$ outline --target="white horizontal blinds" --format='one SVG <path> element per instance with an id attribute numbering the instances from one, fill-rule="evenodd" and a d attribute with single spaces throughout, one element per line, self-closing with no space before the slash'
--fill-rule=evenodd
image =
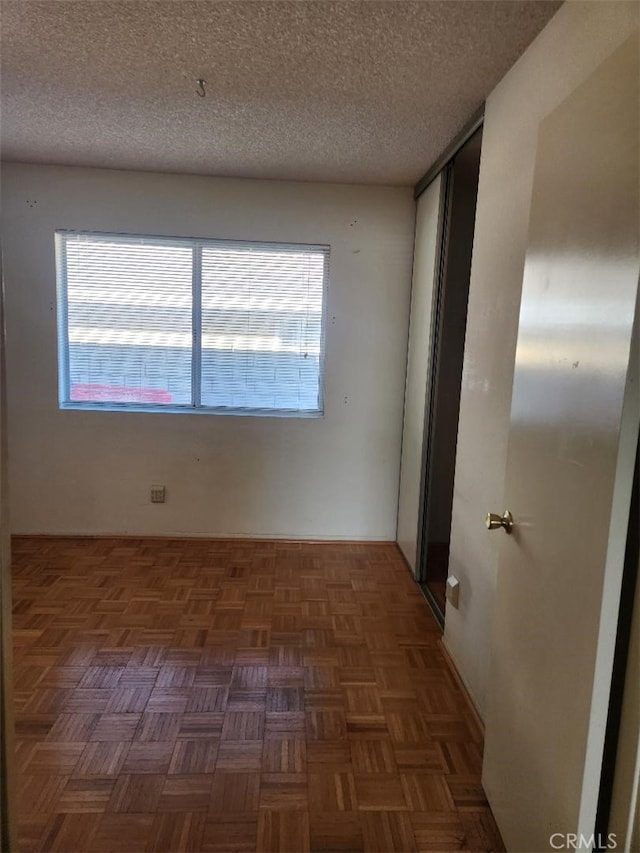
<path id="1" fill-rule="evenodd" d="M 329 247 L 61 232 L 57 233 L 60 293 L 61 395 L 62 403 L 103 404 L 206 408 L 225 411 L 318 413 L 322 411 L 323 311 L 329 256 Z"/>
<path id="2" fill-rule="evenodd" d="M 150 238 L 134 238 L 81 234 L 62 234 L 66 252 L 66 291 L 68 366 L 67 401 L 164 405 L 191 405 L 192 298 L 192 249 L 190 245 Z"/>
<path id="3" fill-rule="evenodd" d="M 317 411 L 321 409 L 322 322 L 323 298 L 328 248 L 216 241 L 202 244 L 201 306 L 202 341 L 201 400 L 203 406 L 243 409 Z"/>

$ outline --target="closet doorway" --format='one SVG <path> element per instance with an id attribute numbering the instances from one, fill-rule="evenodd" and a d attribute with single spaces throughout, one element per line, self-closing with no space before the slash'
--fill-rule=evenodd
<path id="1" fill-rule="evenodd" d="M 442 170 L 439 244 L 437 248 L 431 318 L 430 351 L 430 374 L 428 379 L 425 411 L 417 550 L 416 575 L 440 623 L 444 623 L 446 581 L 448 573 L 450 536 L 462 372 L 482 135 L 481 126 L 457 151 Z"/>

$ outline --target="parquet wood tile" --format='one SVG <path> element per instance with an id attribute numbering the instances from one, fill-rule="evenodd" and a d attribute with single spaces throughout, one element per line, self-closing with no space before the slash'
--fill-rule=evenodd
<path id="1" fill-rule="evenodd" d="M 117 776 L 122 769 L 130 746 L 130 742 L 113 742 L 93 742 L 86 745 L 80 745 L 81 753 L 73 768 L 73 777 L 94 777 Z"/>
<path id="2" fill-rule="evenodd" d="M 305 694 L 305 707 L 309 710 L 317 709 L 325 711 L 333 709 L 342 712 L 345 703 L 343 691 L 339 689 L 331 690 L 317 690 L 307 690 Z"/>
<path id="3" fill-rule="evenodd" d="M 455 809 L 455 803 L 444 776 L 433 773 L 402 773 L 400 777 L 407 804 L 411 810 L 423 812 L 428 811 L 450 811 Z"/>
<path id="4" fill-rule="evenodd" d="M 260 741 L 225 741 L 220 744 L 218 755 L 216 768 L 243 771 L 260 771 L 262 762 L 263 743 Z"/>
<path id="5" fill-rule="evenodd" d="M 172 713 L 170 712 L 181 714 L 185 712 L 189 703 L 190 693 L 189 689 L 181 688 L 154 688 L 151 692 L 145 710 L 149 712 Z"/>
<path id="6" fill-rule="evenodd" d="M 265 730 L 268 735 L 273 735 L 279 733 L 296 733 L 305 731 L 305 714 L 302 712 L 266 712 L 266 723 Z"/>
<path id="7" fill-rule="evenodd" d="M 262 770 L 268 773 L 305 773 L 307 769 L 307 758 L 306 741 L 302 733 L 291 734 L 290 732 L 284 733 L 281 737 L 279 732 L 269 732 L 264 742 L 262 757 Z"/>
<path id="8" fill-rule="evenodd" d="M 338 666 L 315 666 L 306 664 L 305 668 L 304 677 L 304 688 L 309 691 L 316 690 L 340 690 L 340 672 Z"/>
<path id="9" fill-rule="evenodd" d="M 220 815 L 247 815 L 258 811 L 260 799 L 260 775 L 253 772 L 238 773 L 229 771 L 217 770 L 213 777 L 209 809 L 210 813 Z"/>
<path id="10" fill-rule="evenodd" d="M 304 703 L 305 697 L 304 690 L 300 687 L 271 687 L 267 689 L 266 700 L 266 711 L 276 712 L 291 711 L 304 711 L 305 704 Z"/>
<path id="11" fill-rule="evenodd" d="M 86 740 L 103 742 L 112 741 L 120 741 L 133 740 L 140 720 L 142 716 L 140 713 L 106 713 L 99 716 L 95 724 L 91 729 L 88 738 L 77 738 L 80 740 Z M 49 738 L 51 740 L 51 732 Z"/>
<path id="12" fill-rule="evenodd" d="M 312 853 L 360 853 L 365 850 L 361 823 L 358 814 L 353 812 L 312 812 L 310 814 L 310 846 Z"/>
<path id="13" fill-rule="evenodd" d="M 45 739 L 48 742 L 59 742 L 82 743 L 89 741 L 92 737 L 100 720 L 100 715 L 94 714 L 83 714 L 74 713 L 70 714 L 61 714 L 56 718 L 55 722 L 51 727 L 48 732 Z"/>
<path id="14" fill-rule="evenodd" d="M 26 812 L 37 814 L 44 813 L 50 813 L 54 811 L 68 782 L 68 777 L 63 775 L 43 774 L 33 775 L 21 774 L 19 781 L 19 789 L 18 793 L 20 808 Z"/>
<path id="15" fill-rule="evenodd" d="M 260 807 L 277 811 L 292 810 L 290 809 L 308 811 L 308 778 L 306 773 L 270 773 L 261 775 L 260 786 Z"/>
<path id="16" fill-rule="evenodd" d="M 307 740 L 306 745 L 307 759 L 308 765 L 320 765 L 314 769 L 319 769 L 323 766 L 329 769 L 336 767 L 352 769 L 352 760 L 349 741 L 345 739 L 331 741 L 321 741 Z"/>
<path id="17" fill-rule="evenodd" d="M 465 832 L 464 840 L 462 849 L 466 851 L 489 851 L 493 849 L 498 830 L 491 812 L 488 808 L 480 811 L 473 811 L 469 812 L 459 811 L 460 819 Z"/>
<path id="18" fill-rule="evenodd" d="M 309 816 L 308 812 L 291 810 L 277 811 L 264 809 L 259 812 L 258 825 L 257 849 L 266 853 L 310 853 L 310 835 Z"/>
<path id="19" fill-rule="evenodd" d="M 58 718 L 56 714 L 38 715 L 31 715 L 24 712 L 20 711 L 15 723 L 15 731 L 19 743 L 28 740 L 32 740 L 38 742 L 46 738 L 56 722 Z"/>
<path id="20" fill-rule="evenodd" d="M 400 811 L 396 812 L 386 810 L 384 811 L 370 811 L 364 812 L 361 818 L 362 822 L 365 851 L 379 851 L 379 853 L 415 853 L 417 846 L 409 813 Z"/>
<path id="21" fill-rule="evenodd" d="M 426 715 L 413 711 L 407 711 L 399 712 L 393 711 L 385 714 L 391 738 L 397 744 L 422 746 L 431 742 L 429 727 Z"/>
<path id="22" fill-rule="evenodd" d="M 69 700 L 73 692 L 72 688 L 37 688 L 31 694 L 23 709 L 26 713 L 35 714 L 58 714 Z"/>
<path id="23" fill-rule="evenodd" d="M 165 781 L 165 776 L 160 774 L 121 774 L 115 784 L 106 810 L 112 812 L 144 813 L 156 811 L 163 789 Z"/>
<path id="24" fill-rule="evenodd" d="M 139 742 L 133 741 L 128 750 L 122 768 L 122 773 L 168 773 L 175 746 L 175 741 L 163 742 Z"/>
<path id="25" fill-rule="evenodd" d="M 318 812 L 333 813 L 347 811 L 356 811 L 358 807 L 354 776 L 351 771 L 339 768 L 327 769 L 309 772 L 310 809 L 313 813 Z"/>
<path id="26" fill-rule="evenodd" d="M 353 765 L 356 772 L 362 774 L 389 773 L 397 773 L 397 764 L 391 740 L 386 736 L 371 740 L 366 734 L 365 737 L 350 737 L 350 745 Z"/>
<path id="27" fill-rule="evenodd" d="M 475 775 L 478 779 L 481 772 L 482 762 L 482 745 L 474 740 L 473 742 L 461 743 L 459 742 L 447 743 L 440 742 L 441 750 L 450 774 L 463 774 Z"/>
<path id="28" fill-rule="evenodd" d="M 311 710 L 306 712 L 306 726 L 307 736 L 309 740 L 339 740 L 346 737 L 347 726 L 345 713 L 340 710 Z"/>
<path id="29" fill-rule="evenodd" d="M 112 695 L 111 691 L 103 689 L 87 689 L 79 688 L 72 691 L 64 707 L 64 712 L 93 713 L 104 713 Z"/>
<path id="30" fill-rule="evenodd" d="M 446 776 L 446 783 L 449 790 L 455 806 L 461 810 L 483 810 L 488 808 L 488 803 L 480 782 L 477 776 L 472 774 L 459 776 L 453 775 Z"/>
<path id="31" fill-rule="evenodd" d="M 203 738 L 220 737 L 224 722 L 225 714 L 216 712 L 196 712 L 192 713 L 186 713 L 181 716 L 178 737 L 183 738 Z"/>
<path id="32" fill-rule="evenodd" d="M 158 807 L 159 811 L 189 811 L 193 812 L 208 811 L 213 779 L 212 773 L 166 776 Z"/>
<path id="33" fill-rule="evenodd" d="M 185 853 L 200 853 L 203 849 L 203 837 L 206 820 L 206 816 L 201 812 L 193 813 L 185 812 L 156 813 L 147 841 L 145 851 L 185 851 Z"/>
<path id="34" fill-rule="evenodd" d="M 258 822 L 257 814 L 235 815 L 220 815 L 208 816 L 204 826 L 201 845 L 201 853 L 253 853 L 264 848 L 257 846 Z"/>
<path id="35" fill-rule="evenodd" d="M 117 689 L 113 691 L 105 707 L 105 713 L 117 714 L 140 713 L 145 710 L 152 691 L 152 687 L 134 687 L 122 686 L 122 678 Z"/>
<path id="36" fill-rule="evenodd" d="M 271 687 L 302 686 L 304 682 L 305 667 L 301 665 L 279 665 L 269 667 L 268 684 Z"/>
<path id="37" fill-rule="evenodd" d="M 438 851 L 438 853 L 446 853 L 446 851 L 458 851 L 464 846 L 466 837 L 465 830 L 458 814 L 454 812 L 412 812 L 410 817 L 417 849 L 420 853 L 428 853 L 428 851 Z"/>
<path id="38" fill-rule="evenodd" d="M 408 804 L 404 794 L 403 785 L 400 777 L 395 774 L 369 774 L 365 775 L 355 774 L 355 785 L 357 802 L 359 810 L 376 811 L 393 811 L 397 810 L 404 811 L 408 810 Z"/>
<path id="39" fill-rule="evenodd" d="M 144 851 L 154 822 L 154 813 L 147 813 L 137 814 L 105 812 L 99 822 L 90 844 L 91 853 L 132 853 L 132 851 Z M 87 849 L 85 845 L 77 849 L 82 851 Z"/>
<path id="40" fill-rule="evenodd" d="M 262 741 L 264 736 L 264 730 L 265 716 L 264 712 L 256 711 L 234 711 L 226 712 L 222 733 L 222 739 L 231 741 L 252 740 Z"/>
<path id="41" fill-rule="evenodd" d="M 94 814 L 82 814 L 58 813 L 49 822 L 41 840 L 42 849 L 49 851 L 65 851 L 63 852 L 91 849 L 93 840 L 97 827 Z"/>
<path id="42" fill-rule="evenodd" d="M 44 849 L 40 842 L 45 830 L 52 820 L 52 816 L 50 812 L 41 812 L 37 813 L 23 810 L 22 813 L 27 815 L 27 817 L 18 816 L 17 827 L 17 840 L 18 848 L 21 853 L 35 853 Z"/>
<path id="43" fill-rule="evenodd" d="M 25 773 L 33 775 L 39 774 L 53 775 L 57 773 L 63 775 L 69 775 L 74 771 L 85 748 L 84 743 L 49 743 L 45 742 L 36 744 L 25 766 Z"/>
<path id="44" fill-rule="evenodd" d="M 502 851 L 502 844 L 480 783 L 482 740 L 473 716 L 439 646 L 439 631 L 393 544 L 320 544 L 272 541 L 17 538 L 13 544 L 16 761 L 20 776 L 18 831 L 20 851 L 203 853 L 411 851 Z"/>
<path id="45" fill-rule="evenodd" d="M 435 743 L 425 746 L 411 746 L 407 747 L 394 745 L 393 752 L 400 772 L 421 773 L 449 773 L 449 767 L 443 753 L 441 744 Z M 476 779 L 480 779 L 480 771 L 477 772 Z"/>
<path id="46" fill-rule="evenodd" d="M 78 813 L 91 813 L 100 814 L 106 810 L 115 786 L 118 779 L 114 778 L 76 779 L 69 779 L 61 792 L 53 811 L 71 814 Z"/>
<path id="47" fill-rule="evenodd" d="M 135 739 L 142 741 L 168 741 L 175 740 L 181 727 L 182 719 L 182 713 L 146 711 L 141 717 L 136 729 Z"/>

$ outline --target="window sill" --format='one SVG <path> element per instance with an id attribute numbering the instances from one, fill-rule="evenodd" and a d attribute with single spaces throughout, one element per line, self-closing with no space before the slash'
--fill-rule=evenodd
<path id="1" fill-rule="evenodd" d="M 299 410 L 243 409 L 183 406 L 175 405 L 157 405 L 135 404 L 67 402 L 59 402 L 59 409 L 64 411 L 69 410 L 77 411 L 167 414 L 230 416 L 300 419 L 316 419 L 324 417 L 324 410 Z"/>

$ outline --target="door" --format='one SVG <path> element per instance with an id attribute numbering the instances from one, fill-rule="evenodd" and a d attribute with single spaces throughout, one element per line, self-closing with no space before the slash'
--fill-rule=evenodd
<path id="1" fill-rule="evenodd" d="M 497 582 L 483 783 L 509 852 L 553 850 L 563 838 L 553 833 L 593 834 L 595 819 L 638 426 L 637 326 L 633 326 L 639 275 L 638 232 L 638 39 L 636 33 L 540 124 L 514 378 L 504 506 L 485 509 L 511 511 L 515 522 L 511 536 L 499 529 L 487 535 L 503 537 Z"/>
<path id="2" fill-rule="evenodd" d="M 7 489 L 6 410 L 4 307 L 4 293 L 2 277 L 2 259 L 0 250 L 0 850 L 9 850 L 15 848 L 15 814 L 14 791 L 15 784 L 14 753 L 15 749 L 13 724 L 11 616 L 11 586 L 9 520 Z"/>
<path id="3" fill-rule="evenodd" d="M 448 573 L 450 538 L 463 360 L 482 138 L 482 128 L 478 128 L 457 152 L 442 172 L 445 199 L 438 274 L 435 283 L 432 317 L 430 373 L 425 414 L 425 434 L 422 462 L 424 476 L 421 485 L 422 512 L 418 540 L 419 580 L 438 621 L 444 623 L 446 582 Z"/>
<path id="4" fill-rule="evenodd" d="M 631 521 L 628 533 L 625 573 L 622 587 L 620 621 L 616 645 L 616 658 L 612 688 L 612 699 L 607 726 L 609 742 L 605 741 L 605 764 L 608 772 L 603 773 L 603 787 L 600 793 L 598 812 L 598 823 L 603 833 L 615 833 L 618 850 L 640 850 L 640 523 L 640 441 L 636 453 L 636 465 L 631 506 Z"/>
<path id="5" fill-rule="evenodd" d="M 438 175 L 422 194 L 417 201 L 410 317 L 410 323 L 402 441 L 402 450 L 398 510 L 397 542 L 414 576 L 419 574 L 418 551 L 418 532 L 422 498 L 422 457 L 427 414 L 425 402 L 431 355 L 430 336 L 432 321 L 433 296 L 437 273 L 438 250 L 440 243 L 443 200 L 441 175 Z"/>

